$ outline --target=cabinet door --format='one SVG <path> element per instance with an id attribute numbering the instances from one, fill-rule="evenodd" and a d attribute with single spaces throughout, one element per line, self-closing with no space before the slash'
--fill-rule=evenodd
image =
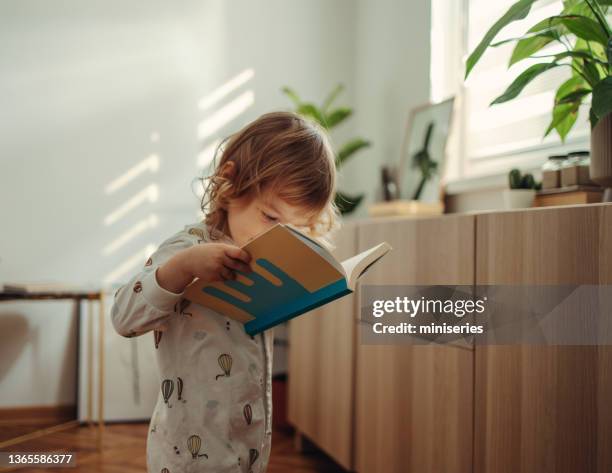
<path id="1" fill-rule="evenodd" d="M 612 350 L 608 347 L 586 346 L 477 346 L 475 376 L 475 473 L 548 473 L 590 473 L 612 472 Z M 477 284 L 612 284 L 612 205 L 594 205 L 589 206 L 477 215 Z"/>
<path id="2" fill-rule="evenodd" d="M 356 438 L 355 451 L 356 471 L 366 473 L 372 472 L 425 473 L 444 472 L 467 473 L 472 471 L 472 429 L 473 349 L 453 346 L 410 346 L 406 345 L 378 346 L 357 344 Z M 365 274 L 360 284 L 391 285 L 471 285 L 474 281 L 474 216 L 446 216 L 438 218 L 415 220 L 385 220 L 361 225 L 359 232 L 359 246 L 362 251 L 384 239 L 391 244 L 394 250 Z"/>
<path id="3" fill-rule="evenodd" d="M 289 325 L 289 402 L 288 419 L 295 427 L 346 469 L 352 469 L 352 443 L 354 396 L 354 348 L 355 326 L 354 321 L 355 297 L 351 294 L 304 315 L 292 320 Z M 356 252 L 356 227 L 347 223 L 338 233 L 335 241 L 336 249 L 333 254 L 340 260 L 353 256 Z"/>

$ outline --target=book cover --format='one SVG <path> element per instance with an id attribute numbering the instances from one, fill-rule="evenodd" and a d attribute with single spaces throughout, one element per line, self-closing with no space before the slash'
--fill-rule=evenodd
<path id="1" fill-rule="evenodd" d="M 247 274 L 238 272 L 235 280 L 217 281 L 208 284 L 196 279 L 185 289 L 185 299 L 203 305 L 244 324 L 245 331 L 251 336 L 352 292 L 360 275 L 392 248 L 384 242 L 341 263 L 325 248 L 293 227 L 278 223 L 242 247 L 252 256 L 252 272 Z"/>

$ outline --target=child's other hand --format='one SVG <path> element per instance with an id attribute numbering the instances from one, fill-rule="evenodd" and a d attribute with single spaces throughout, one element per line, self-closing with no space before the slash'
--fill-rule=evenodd
<path id="1" fill-rule="evenodd" d="M 204 243 L 192 247 L 187 250 L 184 259 L 185 270 L 191 277 L 200 279 L 206 282 L 231 279 L 235 279 L 236 275 L 235 271 L 240 271 L 246 273 L 252 272 L 249 265 L 251 258 L 248 252 L 234 245 L 222 243 Z"/>

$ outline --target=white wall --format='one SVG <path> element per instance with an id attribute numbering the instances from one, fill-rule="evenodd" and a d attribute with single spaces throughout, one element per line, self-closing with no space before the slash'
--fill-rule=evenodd
<path id="1" fill-rule="evenodd" d="M 0 207 L 0 280 L 52 280 L 91 284 L 124 280 L 144 262 L 148 252 L 173 232 L 195 220 L 198 201 L 191 191 L 191 181 L 198 173 L 197 152 L 266 111 L 291 107 L 279 88 L 289 84 L 308 99 L 320 101 L 338 81 L 347 84 L 347 90 L 339 102 L 356 107 L 356 116 L 332 136 L 338 144 L 357 133 L 371 139 L 375 146 L 356 157 L 343 174 L 343 191 L 375 193 L 381 162 L 397 160 L 408 108 L 428 99 L 429 12 L 428 1 L 372 0 L 193 0 L 180 2 L 70 1 L 5 0 L 0 5 L 0 190 L 3 203 Z M 76 352 L 74 318 L 69 303 L 0 304 L 0 406 L 69 404 L 75 402 L 74 367 Z M 236 99 L 247 98 L 255 97 L 252 105 L 204 139 L 198 139 L 198 124 L 214 118 Z M 200 110 L 197 104 L 229 80 L 252 68 L 254 77 L 208 109 Z M 111 193 L 107 187 L 139 164 L 145 170 Z M 143 195 L 144 200 L 111 223 L 105 224 L 122 206 Z M 125 350 L 125 339 L 110 339 L 111 349 Z M 140 228 L 141 232 L 120 246 L 117 240 Z"/>
<path id="2" fill-rule="evenodd" d="M 53 280 L 96 283 L 114 273 L 120 281 L 145 262 L 145 251 L 195 219 L 199 200 L 191 193 L 191 179 L 199 173 L 196 164 L 198 150 L 268 110 L 291 107 L 279 88 L 288 83 L 309 98 L 319 99 L 339 80 L 351 85 L 353 52 L 351 0 L 186 1 L 182 2 L 62 1 L 45 2 L 16 0 L 0 2 L 0 188 L 2 193 L 0 245 L 0 280 Z M 75 324 L 69 303 L 1 304 L 0 308 L 0 406 L 43 405 L 74 402 Z M 253 105 L 204 141 L 198 139 L 197 125 L 249 90 L 255 95 Z M 252 67 L 253 78 L 207 110 L 198 110 L 198 102 L 234 76 Z M 158 170 L 148 169 L 111 194 L 104 192 L 109 184 L 152 154 L 159 156 Z M 108 226 L 104 219 L 134 197 L 151 187 L 158 190 L 159 199 L 142 203 Z M 147 229 L 111 253 L 104 253 L 106 247 L 141 222 L 147 223 L 155 215 L 158 225 Z M 160 137 L 157 142 L 150 137 L 154 132 Z"/>
<path id="3" fill-rule="evenodd" d="M 353 123 L 355 133 L 372 141 L 373 147 L 354 157 L 342 172 L 345 187 L 359 191 L 366 190 L 367 202 L 358 209 L 357 216 L 367 215 L 367 204 L 380 197 L 380 167 L 382 163 L 399 165 L 401 147 L 409 111 L 413 107 L 429 101 L 430 27 L 430 0 L 358 0 L 355 27 L 355 81 L 354 104 L 356 114 Z"/>

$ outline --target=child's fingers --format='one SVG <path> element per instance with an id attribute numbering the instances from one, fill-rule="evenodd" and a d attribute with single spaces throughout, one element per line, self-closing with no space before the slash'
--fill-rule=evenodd
<path id="1" fill-rule="evenodd" d="M 235 273 L 230 269 L 224 266 L 222 266 L 220 272 L 221 278 L 227 280 L 234 279 L 235 277 Z"/>
<path id="2" fill-rule="evenodd" d="M 240 260 L 232 258 L 226 255 L 224 258 L 223 265 L 228 268 L 245 273 L 250 273 L 251 269 L 249 265 Z"/>
<path id="3" fill-rule="evenodd" d="M 244 250 L 238 247 L 230 245 L 226 245 L 225 254 L 231 258 L 235 259 L 240 260 L 248 264 L 250 262 L 251 258 L 250 254 Z"/>

